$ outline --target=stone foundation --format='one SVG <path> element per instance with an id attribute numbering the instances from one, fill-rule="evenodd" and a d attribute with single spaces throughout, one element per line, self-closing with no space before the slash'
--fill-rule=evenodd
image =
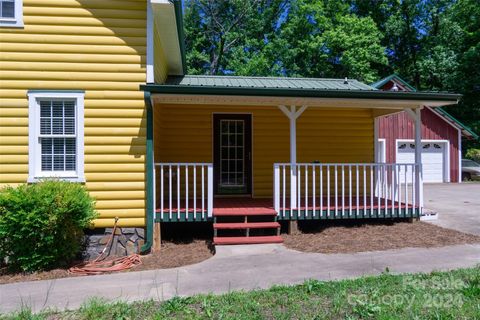
<path id="1" fill-rule="evenodd" d="M 115 234 L 113 237 L 112 244 L 107 247 L 107 254 L 110 256 L 125 256 L 140 252 L 141 248 L 144 243 L 145 235 L 145 230 L 142 228 L 123 228 L 117 227 Z M 86 231 L 86 245 L 84 253 L 85 257 L 90 260 L 94 259 L 100 255 L 104 249 L 112 235 L 113 228 L 106 228 L 102 229 L 97 229 Z"/>

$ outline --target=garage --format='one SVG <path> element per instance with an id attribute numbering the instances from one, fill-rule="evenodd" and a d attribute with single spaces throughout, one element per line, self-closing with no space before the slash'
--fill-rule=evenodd
<path id="1" fill-rule="evenodd" d="M 423 181 L 426 183 L 435 183 L 448 182 L 449 178 L 448 174 L 449 170 L 448 161 L 448 142 L 439 140 L 424 141 L 422 143 L 422 154 L 423 176 Z M 405 141 L 397 140 L 397 148 L 396 155 L 397 163 L 415 163 L 415 143 L 412 141 Z M 408 180 L 411 180 L 411 176 L 407 173 Z"/>

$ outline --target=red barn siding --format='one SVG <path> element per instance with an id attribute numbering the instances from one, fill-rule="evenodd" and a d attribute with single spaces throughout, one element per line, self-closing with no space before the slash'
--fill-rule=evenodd
<path id="1" fill-rule="evenodd" d="M 450 182 L 458 182 L 459 171 L 459 162 L 458 153 L 459 147 L 458 142 L 458 130 L 453 127 L 436 114 L 429 109 L 423 109 L 421 113 L 422 121 L 422 139 L 441 140 L 449 140 L 450 144 Z M 386 149 L 386 162 L 393 163 L 396 161 L 395 156 L 396 148 L 395 143 L 396 139 L 414 139 L 414 123 L 410 116 L 404 112 L 399 113 L 379 118 L 379 128 L 378 137 L 385 139 Z"/>

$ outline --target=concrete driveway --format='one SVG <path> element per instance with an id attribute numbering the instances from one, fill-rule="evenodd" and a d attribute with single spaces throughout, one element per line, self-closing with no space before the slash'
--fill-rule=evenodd
<path id="1" fill-rule="evenodd" d="M 439 219 L 430 223 L 443 227 L 477 235 L 480 235 L 480 183 L 446 183 L 442 184 L 424 184 L 424 203 L 425 207 L 439 213 Z"/>

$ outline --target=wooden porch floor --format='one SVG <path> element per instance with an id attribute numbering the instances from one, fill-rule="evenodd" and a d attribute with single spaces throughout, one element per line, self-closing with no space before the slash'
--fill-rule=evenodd
<path id="1" fill-rule="evenodd" d="M 297 209 L 292 209 L 288 206 L 290 200 L 286 199 L 287 206 L 284 210 L 281 206 L 278 216 L 278 220 L 327 219 L 366 218 L 392 218 L 396 217 L 400 218 L 417 217 L 419 214 L 419 208 L 409 203 L 408 207 L 404 202 L 393 202 L 389 199 L 375 197 L 374 199 L 360 197 L 357 204 L 357 199 L 353 196 L 350 206 L 349 199 L 345 199 L 343 205 L 340 196 L 337 200 L 337 205 L 334 197 L 330 198 L 330 206 L 328 206 L 328 199 L 324 197 L 322 203 L 322 207 L 320 207 L 320 199 L 316 199 L 315 207 L 313 207 L 313 200 L 311 197 L 308 202 L 308 207 L 305 207 L 304 199 Z M 213 217 L 218 216 L 246 214 L 244 215 L 276 215 L 272 198 L 262 198 L 258 199 L 250 198 L 215 198 L 213 202 Z M 207 209 L 205 202 L 203 210 L 201 201 L 197 201 L 195 210 L 193 200 L 188 201 L 188 210 L 187 203 L 184 199 L 180 201 L 180 207 L 176 201 L 172 202 L 172 206 L 171 211 L 168 203 L 164 203 L 163 210 L 158 207 L 156 211 L 157 221 L 206 221 L 211 219 L 205 218 Z"/>

